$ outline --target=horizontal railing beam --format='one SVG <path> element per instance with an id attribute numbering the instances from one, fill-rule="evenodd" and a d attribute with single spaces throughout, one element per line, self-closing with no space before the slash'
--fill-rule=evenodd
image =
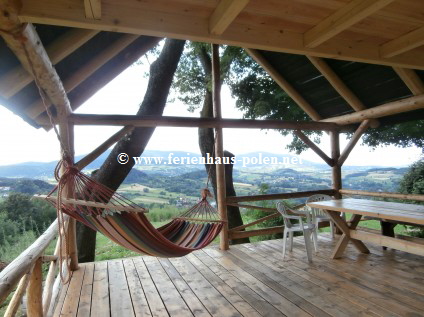
<path id="1" fill-rule="evenodd" d="M 261 195 L 243 196 L 233 196 L 227 197 L 227 204 L 235 203 L 240 202 L 257 201 L 270 200 L 285 199 L 298 198 L 307 197 L 311 196 L 315 194 L 324 194 L 332 196 L 338 191 L 330 189 L 328 190 L 316 190 L 312 191 L 294 192 L 290 193 L 268 194 Z"/>
<path id="2" fill-rule="evenodd" d="M 32 267 L 37 260 L 38 260 L 50 243 L 56 236 L 58 231 L 57 221 L 56 219 L 49 227 L 37 240 L 16 258 L 0 273 L 0 304 L 4 302 L 4 301 L 13 290 L 16 285 L 20 280 Z M 65 215 L 65 219 L 69 218 Z"/>
<path id="3" fill-rule="evenodd" d="M 424 201 L 424 195 L 414 194 L 403 194 L 399 193 L 381 192 L 373 192 L 361 190 L 344 189 L 340 189 L 338 193 L 349 195 L 360 195 L 365 196 L 380 197 L 389 198 L 402 199 L 409 200 Z"/>

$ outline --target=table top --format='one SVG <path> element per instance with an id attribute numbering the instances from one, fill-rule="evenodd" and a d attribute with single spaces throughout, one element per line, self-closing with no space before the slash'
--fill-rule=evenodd
<path id="1" fill-rule="evenodd" d="M 424 225 L 424 205 L 418 205 L 401 203 L 380 201 L 361 199 L 345 198 L 347 199 L 332 200 L 308 203 L 307 205 L 311 207 L 334 211 L 358 214 L 377 218 L 411 223 Z"/>

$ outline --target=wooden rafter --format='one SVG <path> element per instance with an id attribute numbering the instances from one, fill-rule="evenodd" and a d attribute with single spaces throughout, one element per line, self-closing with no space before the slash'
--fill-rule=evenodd
<path id="1" fill-rule="evenodd" d="M 390 58 L 406 52 L 418 47 L 424 45 L 424 26 L 414 30 L 400 37 L 390 41 L 380 46 L 380 55 L 384 58 Z"/>
<path id="2" fill-rule="evenodd" d="M 394 67 L 395 72 L 396 72 L 403 81 L 414 95 L 419 95 L 424 94 L 424 83 L 414 70 L 402 68 Z"/>
<path id="3" fill-rule="evenodd" d="M 346 5 L 322 21 L 304 34 L 304 45 L 308 48 L 314 48 L 328 40 L 358 22 L 378 11 L 395 0 L 375 0 L 371 1 L 367 0 L 352 0 Z"/>
<path id="4" fill-rule="evenodd" d="M 264 69 L 274 80 L 278 84 L 295 102 L 299 107 L 307 113 L 310 118 L 316 121 L 320 121 L 321 117 L 318 113 L 303 97 L 289 82 L 285 80 L 283 76 L 273 68 L 273 67 L 264 57 L 259 51 L 252 49 L 245 48 L 246 52 L 260 65 L 264 68 Z"/>
<path id="5" fill-rule="evenodd" d="M 70 30 L 55 41 L 46 47 L 46 51 L 53 65 L 58 63 L 96 35 L 100 31 L 94 30 L 75 29 L 77 30 Z M 33 80 L 30 74 L 21 66 L 17 66 L 0 78 L 0 95 L 6 98 L 10 98 L 21 90 Z"/>
<path id="6" fill-rule="evenodd" d="M 340 127 L 337 124 L 328 122 L 303 122 L 293 121 L 271 120 L 232 119 L 199 118 L 185 117 L 159 116 L 143 116 L 143 117 L 132 115 L 105 115 L 83 114 L 73 114 L 68 118 L 76 125 L 98 125 L 123 126 L 132 125 L 136 127 L 185 127 L 218 128 L 236 128 L 261 129 L 314 130 L 320 130 L 324 131 L 339 130 Z"/>
<path id="7" fill-rule="evenodd" d="M 69 93 L 81 83 L 85 80 L 106 63 L 120 52 L 126 47 L 134 41 L 138 37 L 135 35 L 124 35 L 124 36 L 96 55 L 91 58 L 87 63 L 77 70 L 70 76 L 64 80 L 63 84 L 66 92 Z M 46 110 L 42 100 L 40 99 L 32 104 L 29 108 L 26 114 L 31 118 L 34 119 Z"/>
<path id="8" fill-rule="evenodd" d="M 342 166 L 357 143 L 363 134 L 368 128 L 370 125 L 370 120 L 364 120 L 355 132 L 351 138 L 349 142 L 343 151 L 338 160 L 337 165 Z"/>
<path id="9" fill-rule="evenodd" d="M 336 123 L 341 125 L 350 124 L 361 122 L 366 119 L 375 119 L 404 112 L 416 110 L 420 109 L 424 109 L 424 94 L 418 96 L 407 98 L 371 108 L 357 112 L 349 114 L 336 117 L 329 118 L 321 120 L 321 122 L 331 122 Z"/>
<path id="10" fill-rule="evenodd" d="M 211 34 L 217 35 L 221 35 L 245 7 L 248 4 L 249 0 L 221 0 L 215 10 L 211 16 L 209 20 L 209 29 Z"/>
<path id="11" fill-rule="evenodd" d="M 321 73 L 328 81 L 330 84 L 351 107 L 356 111 L 361 111 L 367 109 L 360 99 L 352 92 L 340 78 L 323 59 L 316 57 L 311 56 L 307 56 L 311 62 Z M 376 128 L 379 124 L 378 120 L 371 120 L 371 126 Z"/>
<path id="12" fill-rule="evenodd" d="M 86 18 L 89 19 L 100 20 L 101 18 L 101 0 L 84 0 L 84 4 L 85 14 Z"/>
<path id="13" fill-rule="evenodd" d="M 221 44 L 225 44 L 250 48 L 339 59 L 417 69 L 424 69 L 424 63 L 421 52 L 415 50 L 389 59 L 381 58 L 379 54 L 379 47 L 373 44 L 347 39 L 341 41 L 332 39 L 324 44 L 312 49 L 305 48 L 303 41 L 303 33 L 286 30 L 282 31 L 277 25 L 270 25 L 258 23 L 254 21 L 248 25 L 234 21 L 221 36 L 212 35 L 209 31 L 209 19 L 193 14 L 189 16 L 178 12 L 164 11 L 162 1 L 152 1 L 147 5 L 132 6 L 127 2 L 110 1 L 102 2 L 102 20 L 93 20 L 85 18 L 83 3 L 79 0 L 23 0 L 22 8 L 19 14 L 19 19 L 24 22 L 58 25 L 81 28 L 93 29 L 162 37 L 166 37 Z"/>
<path id="14" fill-rule="evenodd" d="M 311 62 L 329 82 L 334 89 L 338 92 L 355 111 L 360 111 L 366 109 L 366 108 L 362 102 L 346 85 L 334 71 L 330 67 L 323 59 L 317 57 L 311 56 L 307 56 Z"/>
<path id="15" fill-rule="evenodd" d="M 334 161 L 323 152 L 319 147 L 302 132 L 299 130 L 295 130 L 294 133 L 297 136 L 311 149 L 319 156 L 330 166 L 332 167 L 334 165 Z"/>

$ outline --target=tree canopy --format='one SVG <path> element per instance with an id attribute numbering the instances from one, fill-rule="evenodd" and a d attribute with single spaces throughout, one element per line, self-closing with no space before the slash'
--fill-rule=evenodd
<path id="1" fill-rule="evenodd" d="M 255 62 L 242 48 L 227 46 L 221 46 L 221 77 L 224 84 L 228 85 L 232 95 L 236 100 L 236 107 L 243 112 L 244 118 L 255 119 L 272 119 L 302 121 L 312 121 L 300 107 L 298 107 L 294 102 L 275 82 L 260 65 Z M 174 80 L 173 87 L 177 92 L 180 100 L 188 105 L 191 111 L 198 109 L 202 104 L 204 96 L 204 89 L 211 86 L 210 76 L 206 74 L 200 56 L 211 50 L 208 44 L 188 42 L 181 60 Z M 424 147 L 424 120 L 410 121 L 390 126 L 384 126 L 366 131 L 363 138 L 363 143 L 374 148 L 381 145 L 394 145 L 400 147 L 416 146 L 422 148 Z M 306 145 L 294 135 L 293 140 L 288 146 L 289 150 L 299 153 L 307 149 Z M 319 130 L 305 133 L 314 138 L 315 142 L 319 143 L 322 134 Z M 287 135 L 291 132 L 280 130 L 282 135 Z"/>

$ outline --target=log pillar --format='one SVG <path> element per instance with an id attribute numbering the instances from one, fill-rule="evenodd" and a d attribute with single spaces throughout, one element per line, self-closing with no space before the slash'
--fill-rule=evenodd
<path id="1" fill-rule="evenodd" d="M 30 277 L 29 284 L 27 290 L 27 317 L 42 317 L 43 315 L 42 298 L 41 293 L 42 295 L 42 261 L 41 256 L 35 263 Z"/>
<path id="2" fill-rule="evenodd" d="M 332 159 L 334 163 L 332 167 L 332 189 L 337 191 L 334 195 L 336 199 L 340 199 L 342 195 L 338 192 L 342 187 L 342 180 L 341 165 L 338 163 L 340 155 L 340 149 L 339 132 L 337 131 L 330 131 L 331 153 Z"/>
<path id="3" fill-rule="evenodd" d="M 217 194 L 217 201 L 218 209 L 221 219 L 227 221 L 224 225 L 220 234 L 220 246 L 221 250 L 229 250 L 229 243 L 228 222 L 226 200 L 225 173 L 225 168 L 224 164 L 215 164 L 216 168 Z M 213 96 L 214 116 L 217 120 L 222 118 L 220 93 L 221 87 L 219 57 L 219 45 L 215 44 L 212 44 L 212 68 Z M 215 157 L 222 158 L 224 157 L 223 144 L 223 129 L 219 127 L 216 128 L 215 153 Z"/>

